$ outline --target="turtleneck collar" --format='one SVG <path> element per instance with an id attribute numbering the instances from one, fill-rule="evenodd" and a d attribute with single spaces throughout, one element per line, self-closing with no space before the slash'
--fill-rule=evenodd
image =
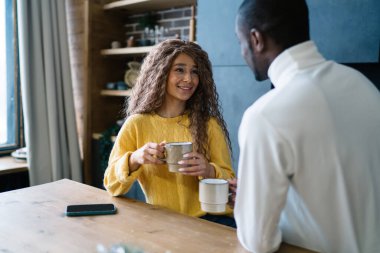
<path id="1" fill-rule="evenodd" d="M 307 41 L 289 48 L 277 56 L 271 64 L 268 70 L 268 75 L 273 85 L 277 88 L 284 84 L 289 83 L 289 81 L 297 71 L 298 71 L 323 62 L 327 60 L 318 52 L 318 50 L 313 41 Z"/>

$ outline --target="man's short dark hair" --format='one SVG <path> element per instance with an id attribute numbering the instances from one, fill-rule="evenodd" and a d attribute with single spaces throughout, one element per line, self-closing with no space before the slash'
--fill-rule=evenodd
<path id="1" fill-rule="evenodd" d="M 300 43 L 309 40 L 309 27 L 308 8 L 305 0 L 244 0 L 239 9 L 238 15 L 238 25 L 249 32 L 252 27 L 270 37 L 284 49 L 286 49 L 292 46 Z"/>

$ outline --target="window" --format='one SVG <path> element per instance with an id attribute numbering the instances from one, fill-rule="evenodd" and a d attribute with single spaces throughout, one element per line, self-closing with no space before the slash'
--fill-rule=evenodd
<path id="1" fill-rule="evenodd" d="M 19 82 L 17 37 L 16 22 L 16 0 L 4 0 L 0 2 L 0 82 L 0 153 L 9 153 L 22 145 L 21 130 L 21 107 Z"/>

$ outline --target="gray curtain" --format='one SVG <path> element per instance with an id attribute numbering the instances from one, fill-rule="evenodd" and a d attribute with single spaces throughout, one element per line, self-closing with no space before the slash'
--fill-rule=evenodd
<path id="1" fill-rule="evenodd" d="M 66 178 L 82 182 L 82 173 L 78 139 L 75 123 L 74 107 L 69 58 L 68 39 L 66 25 L 65 0 L 17 0 L 20 59 L 20 75 L 23 107 L 25 118 L 26 143 L 28 148 L 28 160 L 31 186 Z"/>

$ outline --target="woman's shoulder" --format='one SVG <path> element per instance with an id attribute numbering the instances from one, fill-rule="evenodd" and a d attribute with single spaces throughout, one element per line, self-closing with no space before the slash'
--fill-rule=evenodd
<path id="1" fill-rule="evenodd" d="M 135 128 L 135 127 L 139 128 L 142 126 L 146 125 L 146 124 L 152 116 L 151 114 L 132 114 L 134 115 L 129 115 L 126 119 L 124 126 L 128 128 Z"/>
<path id="2" fill-rule="evenodd" d="M 209 118 L 207 125 L 208 123 L 208 129 L 211 130 L 217 129 L 221 129 L 221 127 L 218 121 L 215 117 L 210 117 L 210 120 Z"/>
<path id="3" fill-rule="evenodd" d="M 151 114 L 147 114 L 143 113 L 145 114 L 135 114 L 128 116 L 129 117 L 125 120 L 131 123 L 134 122 L 139 122 L 144 121 L 152 117 L 152 115 Z"/>
<path id="4" fill-rule="evenodd" d="M 217 120 L 215 117 L 210 117 L 208 121 L 208 125 L 210 126 L 214 126 L 219 125 L 219 124 Z"/>

